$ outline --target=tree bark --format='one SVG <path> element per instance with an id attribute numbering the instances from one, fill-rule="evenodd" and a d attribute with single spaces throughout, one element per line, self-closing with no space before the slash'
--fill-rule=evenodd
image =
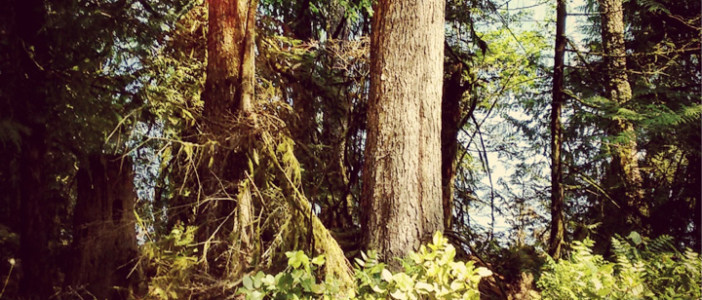
<path id="1" fill-rule="evenodd" d="M 566 5 L 565 0 L 557 0 L 556 34 L 552 100 L 551 125 L 551 229 L 549 243 L 549 254 L 556 260 L 560 258 L 562 246 L 564 241 L 565 228 L 564 221 L 564 191 L 562 185 L 562 167 L 561 160 L 562 138 L 562 126 L 560 118 L 564 99 L 563 89 L 564 87 L 564 56 L 566 41 L 565 31 L 566 17 Z"/>
<path id="2" fill-rule="evenodd" d="M 622 0 L 599 0 L 599 7 L 602 19 L 602 40 L 604 52 L 606 96 L 617 107 L 625 107 L 632 97 L 632 93 L 627 74 L 626 57 L 626 50 L 624 36 L 624 26 Z M 637 152 L 637 142 L 633 122 L 622 118 L 613 120 L 611 125 L 607 128 L 607 132 L 610 137 L 625 137 L 627 141 L 610 144 L 612 157 L 611 172 L 616 182 L 612 184 L 613 191 L 612 196 L 616 199 L 625 199 L 629 210 L 637 210 L 637 214 L 641 216 L 648 216 L 648 206 L 643 201 L 644 195 L 642 187 L 642 180 L 636 156 Z"/>
<path id="3" fill-rule="evenodd" d="M 92 296 L 98 299 L 126 299 L 129 295 L 129 289 L 135 282 L 135 272 L 130 279 L 129 275 L 134 265 L 138 254 L 135 227 L 134 204 L 137 197 L 134 187 L 132 165 L 129 159 L 120 156 L 96 154 L 90 156 L 86 164 L 82 166 L 77 175 L 78 186 L 76 206 L 74 212 L 74 234 L 73 246 L 75 261 L 71 266 L 68 283 L 75 288 L 84 287 L 85 290 L 78 289 L 85 296 Z"/>
<path id="4" fill-rule="evenodd" d="M 441 199 L 441 146 L 440 133 L 444 38 L 444 0 L 400 1 L 381 0 L 376 3 L 371 36 L 371 76 L 368 118 L 368 128 L 363 175 L 362 208 L 362 224 L 366 248 L 374 249 L 394 267 L 399 267 L 393 258 L 403 256 L 430 238 L 433 232 L 443 230 L 443 215 Z"/>
<path id="5" fill-rule="evenodd" d="M 38 0 L 11 1 L 6 9 L 12 14 L 9 30 L 11 39 L 17 43 L 15 52 L 11 53 L 17 61 L 18 76 L 14 99 L 9 99 L 8 103 L 17 102 L 17 110 L 13 112 L 20 124 L 28 129 L 27 134 L 22 136 L 19 160 L 21 165 L 18 177 L 20 208 L 20 248 L 19 257 L 23 273 L 19 287 L 20 295 L 25 299 L 48 299 L 52 292 L 52 287 L 55 282 L 51 271 L 54 267 L 49 244 L 52 223 L 47 185 L 51 177 L 45 168 L 47 149 L 47 138 L 46 117 L 50 113 L 47 91 L 47 74 L 38 66 L 46 66 L 49 59 L 48 39 L 42 29 L 45 23 L 46 9 L 44 1 Z"/>
<path id="6" fill-rule="evenodd" d="M 24 164 L 20 172 L 21 221 L 20 236 L 20 251 L 19 255 L 23 271 L 23 275 L 20 282 L 20 294 L 27 299 L 47 299 L 51 295 L 53 282 L 50 271 L 53 266 L 49 246 L 51 218 L 47 203 L 46 176 L 42 170 L 45 161 L 46 147 L 44 139 L 45 131 L 37 126 L 22 148 L 21 160 Z"/>
<path id="7" fill-rule="evenodd" d="M 210 0 L 208 8 L 208 25 L 207 42 L 208 58 L 206 72 L 207 76 L 203 94 L 204 104 L 204 115 L 208 122 L 217 124 L 226 120 L 229 114 L 236 114 L 240 112 L 249 112 L 253 109 L 250 97 L 243 95 L 245 90 L 251 93 L 249 85 L 253 86 L 253 78 L 246 78 L 247 68 L 253 68 L 253 38 L 254 28 L 250 25 L 255 25 L 254 21 L 249 22 L 249 15 L 255 16 L 256 0 Z"/>
<path id="8" fill-rule="evenodd" d="M 255 85 L 255 54 L 254 50 L 255 20 L 257 5 L 257 0 L 210 0 L 208 4 L 208 23 L 207 44 L 208 56 L 205 87 L 202 96 L 204 103 L 203 120 L 205 124 L 203 130 L 205 135 L 215 142 L 211 152 L 206 154 L 199 171 L 202 193 L 209 198 L 205 203 L 201 203 L 195 222 L 199 226 L 198 237 L 199 242 L 210 242 L 212 238 L 232 238 L 232 232 L 241 242 L 241 257 L 235 257 L 235 270 L 227 270 L 231 273 L 236 273 L 246 268 L 252 248 L 251 226 L 253 214 L 253 206 L 248 185 L 244 183 L 247 164 L 247 132 L 249 123 L 256 121 L 253 112 Z M 217 195 L 227 197 L 231 195 L 239 195 L 232 201 L 222 201 L 208 200 Z M 219 249 L 213 249 L 213 255 L 202 254 L 214 260 Z M 235 222 L 235 226 L 220 226 L 222 222 Z M 238 214 L 236 218 L 229 218 L 230 213 L 236 209 Z M 232 133 L 237 131 L 241 134 L 233 139 Z M 229 228 L 221 230 L 217 228 Z"/>

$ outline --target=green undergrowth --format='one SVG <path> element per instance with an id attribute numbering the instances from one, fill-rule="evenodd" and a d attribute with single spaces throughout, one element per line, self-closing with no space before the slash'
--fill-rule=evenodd
<path id="1" fill-rule="evenodd" d="M 328 254 L 311 257 L 300 251 L 285 252 L 287 262 L 283 270 L 273 275 L 261 271 L 239 278 L 228 278 L 217 281 L 201 280 L 207 275 L 201 271 L 197 248 L 193 243 L 194 227 L 176 227 L 168 236 L 157 243 L 148 242 L 143 246 L 145 270 L 150 274 L 147 299 L 180 299 L 195 295 L 209 295 L 212 289 L 224 290 L 224 297 L 239 299 L 352 299 L 481 299 L 478 287 L 481 279 L 492 275 L 491 271 L 468 262 L 455 261 L 456 249 L 439 233 L 435 234 L 431 243 L 401 259 L 401 271 L 393 272 L 371 251 L 356 260 L 352 274 L 352 285 L 328 272 Z M 548 256 L 538 276 L 538 291 L 528 294 L 533 299 L 702 299 L 702 260 L 699 254 L 689 249 L 678 251 L 668 235 L 650 239 L 633 232 L 627 238 L 615 237 L 612 242 L 613 255 L 609 260 L 592 252 L 594 242 L 588 239 L 574 242 L 569 257 L 555 261 Z"/>
<path id="2" fill-rule="evenodd" d="M 664 236 L 651 240 L 633 232 L 626 238 L 614 238 L 612 244 L 614 255 L 614 262 L 606 261 L 602 256 L 593 254 L 592 247 L 594 243 L 590 240 L 575 242 L 570 258 L 558 261 L 548 258 L 537 285 L 542 291 L 542 299 L 684 299 L 702 299 L 701 284 L 702 261 L 699 254 L 688 249 L 680 253 L 672 244 L 672 237 Z"/>
<path id="3" fill-rule="evenodd" d="M 357 259 L 354 271 L 355 289 L 342 289 L 337 279 L 325 277 L 321 271 L 325 266 L 325 259 L 323 255 L 312 258 L 300 251 L 286 253 L 288 260 L 287 267 L 279 274 L 267 274 L 260 272 L 243 278 L 242 287 L 236 292 L 251 300 L 264 299 L 479 299 L 478 284 L 482 278 L 493 274 L 483 267 L 475 267 L 472 262 L 454 261 L 456 250 L 440 233 L 435 233 L 432 243 L 421 247 L 419 251 L 410 253 L 406 258 L 402 259 L 402 272 L 391 272 L 385 264 L 379 261 L 375 251 L 362 255 L 362 259 Z"/>

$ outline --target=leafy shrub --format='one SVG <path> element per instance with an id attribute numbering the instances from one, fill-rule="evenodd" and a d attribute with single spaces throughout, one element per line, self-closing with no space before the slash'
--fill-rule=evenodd
<path id="1" fill-rule="evenodd" d="M 363 259 L 356 259 L 355 278 L 356 289 L 352 291 L 344 291 L 339 289 L 338 281 L 330 277 L 321 283 L 319 279 L 319 270 L 324 267 L 324 256 L 319 256 L 311 260 L 301 251 L 287 253 L 288 265 L 286 269 L 274 276 L 260 272 L 253 276 L 244 277 L 242 282 L 243 286 L 238 292 L 246 296 L 246 299 L 479 299 L 478 284 L 481 278 L 492 274 L 489 270 L 482 268 L 475 268 L 472 262 L 454 262 L 456 251 L 440 233 L 436 233 L 431 244 L 421 247 L 419 251 L 402 260 L 403 272 L 394 273 L 387 269 L 385 264 L 378 261 L 377 255 L 373 252 L 362 255 Z"/>
<path id="2" fill-rule="evenodd" d="M 196 227 L 189 226 L 185 228 L 179 225 L 174 227 L 170 233 L 157 242 L 153 241 L 147 241 L 142 248 L 142 262 L 150 278 L 147 297 L 151 299 L 179 299 L 193 293 L 192 288 L 192 278 L 197 272 L 197 249 L 194 245 L 194 235 L 196 231 Z"/>
<path id="3" fill-rule="evenodd" d="M 687 249 L 683 255 L 670 244 L 671 238 L 666 235 L 653 240 L 641 237 L 638 233 L 633 232 L 627 239 L 613 238 L 613 246 L 616 263 L 605 261 L 603 257 L 592 253 L 593 241 L 574 242 L 573 251 L 569 259 L 556 262 L 549 257 L 537 286 L 542 290 L 542 299 L 700 299 L 702 295 L 700 286 L 702 265 L 699 254 Z"/>

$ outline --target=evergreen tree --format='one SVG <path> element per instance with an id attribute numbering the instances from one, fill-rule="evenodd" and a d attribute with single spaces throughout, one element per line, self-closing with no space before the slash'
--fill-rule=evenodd
<path id="1" fill-rule="evenodd" d="M 371 249 L 377 249 L 382 257 L 395 265 L 391 258 L 402 256 L 412 249 L 417 249 L 422 241 L 443 228 L 443 212 L 441 203 L 440 164 L 440 134 L 441 80 L 443 76 L 443 47 L 444 1 L 404 2 L 380 1 L 375 5 L 371 41 L 371 77 L 368 116 L 368 129 L 363 176 L 362 215 L 361 223 L 366 246 Z"/>

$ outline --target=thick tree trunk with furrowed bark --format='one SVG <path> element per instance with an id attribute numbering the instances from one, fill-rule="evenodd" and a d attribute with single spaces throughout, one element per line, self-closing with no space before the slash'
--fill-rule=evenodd
<path id="1" fill-rule="evenodd" d="M 252 72 L 246 68 L 253 68 L 253 36 L 255 23 L 253 19 L 255 15 L 256 4 L 254 0 L 210 0 L 208 4 L 208 27 L 207 42 L 208 58 L 206 72 L 207 76 L 203 96 L 205 103 L 204 115 L 208 120 L 216 125 L 217 121 L 225 121 L 229 114 L 234 114 L 251 111 L 253 103 L 248 93 L 252 93 L 253 83 Z"/>
<path id="2" fill-rule="evenodd" d="M 198 240 L 209 246 L 209 242 L 219 239 L 232 238 L 232 232 L 241 242 L 241 256 L 233 258 L 232 269 L 225 271 L 234 275 L 248 266 L 253 246 L 251 228 L 253 208 L 249 187 L 244 182 L 247 163 L 246 150 L 247 133 L 238 131 L 251 129 L 245 125 L 256 121 L 253 112 L 254 103 L 255 57 L 254 48 L 255 20 L 257 5 L 257 0 L 209 0 L 208 5 L 207 63 L 205 87 L 202 96 L 204 101 L 203 124 L 203 131 L 206 137 L 216 143 L 206 155 L 199 170 L 202 193 L 207 197 L 204 203 L 199 203 L 196 223 L 199 227 Z M 205 253 L 209 261 L 216 259 L 217 253 L 223 250 L 213 246 L 212 255 Z M 227 197 L 234 198 L 227 201 L 213 200 Z M 226 222 L 232 222 L 233 226 L 220 226 Z M 233 139 L 237 134 L 245 138 Z M 231 216 L 232 211 L 236 211 L 236 216 Z"/>
<path id="3" fill-rule="evenodd" d="M 11 101 L 18 103 L 15 116 L 21 125 L 26 127 L 27 133 L 22 136 L 21 149 L 19 160 L 22 164 L 17 175 L 20 225 L 20 250 L 18 254 L 22 271 L 19 287 L 20 295 L 25 299 L 48 299 L 53 291 L 51 287 L 55 280 L 52 273 L 48 271 L 54 266 L 49 245 L 53 223 L 51 218 L 50 193 L 47 187 L 51 181 L 51 173 L 47 172 L 46 167 L 48 148 L 48 135 L 45 117 L 49 112 L 47 89 L 47 73 L 39 66 L 47 64 L 50 59 L 46 33 L 42 30 L 46 19 L 46 2 L 37 0 L 7 2 L 3 7 L 9 25 L 3 33 L 10 40 L 22 45 L 7 56 L 14 58 L 17 74 L 15 78 L 17 84 L 12 92 L 0 93 L 0 97 L 10 96 Z"/>
<path id="4" fill-rule="evenodd" d="M 442 192 L 441 185 L 441 140 L 440 135 L 444 40 L 444 13 L 445 1 L 439 0 L 415 1 L 399 1 L 381 0 L 375 5 L 371 41 L 371 78 L 368 114 L 368 128 L 363 176 L 362 209 L 362 224 L 366 248 L 377 250 L 381 256 L 391 264 L 397 266 L 396 257 L 401 257 L 416 248 L 434 232 L 443 230 Z"/>

